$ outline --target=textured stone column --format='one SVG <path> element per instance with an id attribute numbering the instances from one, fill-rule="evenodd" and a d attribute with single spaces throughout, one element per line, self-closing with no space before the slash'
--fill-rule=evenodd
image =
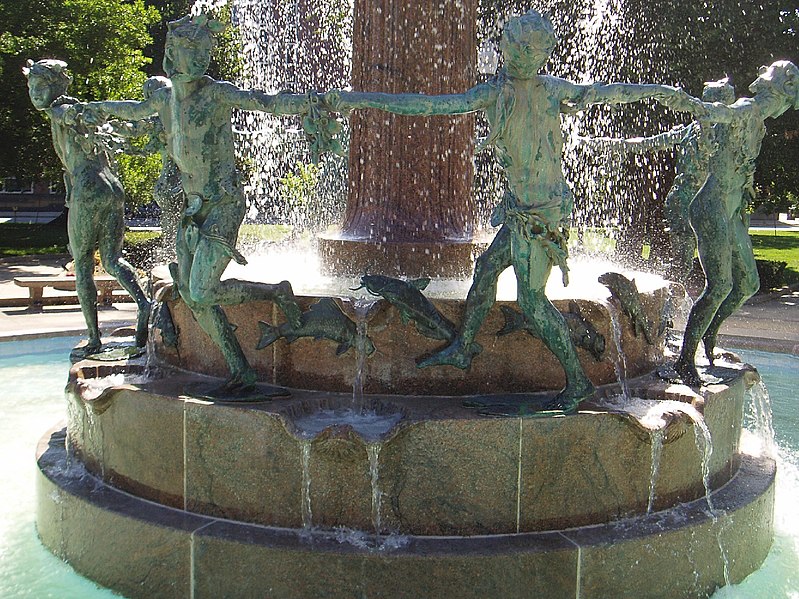
<path id="1" fill-rule="evenodd" d="M 348 203 L 341 234 L 323 241 L 321 250 L 335 270 L 362 273 L 367 269 L 394 274 L 454 274 L 470 270 L 474 211 L 472 195 L 473 116 L 419 118 L 392 115 L 375 110 L 363 110 L 352 113 Z M 434 3 L 421 0 L 355 0 L 352 88 L 359 91 L 410 92 L 437 94 L 463 92 L 475 84 L 475 0 L 443 0 Z"/>

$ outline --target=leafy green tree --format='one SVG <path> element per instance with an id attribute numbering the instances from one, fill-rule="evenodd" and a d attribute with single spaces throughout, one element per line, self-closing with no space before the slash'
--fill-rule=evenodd
<path id="1" fill-rule="evenodd" d="M 66 61 L 74 78 L 69 94 L 83 99 L 128 98 L 140 97 L 145 74 L 142 69 L 150 62 L 142 50 L 151 40 L 148 28 L 159 21 L 158 11 L 145 5 L 142 0 L 1 0 L 0 5 L 0 22 L 4 24 L 0 37 L 0 87 L 4 92 L 0 100 L 0 136 L 5 141 L 0 146 L 0 176 L 14 176 L 29 180 L 45 175 L 58 180 L 61 167 L 52 149 L 49 126 L 45 115 L 34 110 L 27 95 L 26 81 L 21 71 L 27 59 L 58 58 Z"/>

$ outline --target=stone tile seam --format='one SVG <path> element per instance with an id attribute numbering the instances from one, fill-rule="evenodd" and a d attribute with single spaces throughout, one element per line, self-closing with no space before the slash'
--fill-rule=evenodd
<path id="1" fill-rule="evenodd" d="M 196 534 L 202 531 L 204 529 L 216 523 L 215 519 L 206 523 L 194 530 L 190 532 L 189 551 L 189 599 L 195 599 L 196 579 L 195 539 Z"/>
<path id="2" fill-rule="evenodd" d="M 561 531 L 557 533 L 566 541 L 574 546 L 577 551 L 577 557 L 575 577 L 575 599 L 581 599 L 581 577 L 582 555 L 582 549 L 581 545 L 569 537 Z"/>
<path id="3" fill-rule="evenodd" d="M 516 512 L 516 533 L 520 534 L 521 505 L 522 491 L 521 487 L 522 477 L 523 442 L 523 419 L 519 417 L 519 428 L 518 432 L 519 436 L 518 448 L 517 471 L 517 489 Z"/>

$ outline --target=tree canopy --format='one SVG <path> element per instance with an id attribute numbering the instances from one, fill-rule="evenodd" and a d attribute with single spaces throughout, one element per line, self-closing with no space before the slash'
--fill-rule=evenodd
<path id="1" fill-rule="evenodd" d="M 0 175 L 31 179 L 39 177 L 44 173 L 54 178 L 61 169 L 51 145 L 49 126 L 44 115 L 35 111 L 28 97 L 25 79 L 21 71 L 27 59 L 57 58 L 67 62 L 74 79 L 69 94 L 83 100 L 140 97 L 142 84 L 146 76 L 143 70 L 151 61 L 142 51 L 151 40 L 148 29 L 161 19 L 156 8 L 146 6 L 142 0 L 0 0 L 0 19 L 5 29 L 0 34 L 0 87 L 4 93 L 0 103 L 0 135 L 4 141 L 0 146 Z"/>

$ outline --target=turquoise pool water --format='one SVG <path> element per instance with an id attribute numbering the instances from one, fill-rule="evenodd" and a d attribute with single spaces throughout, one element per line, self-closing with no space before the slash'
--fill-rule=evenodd
<path id="1" fill-rule="evenodd" d="M 64 418 L 63 388 L 67 378 L 69 350 L 78 342 L 76 338 L 54 338 L 45 340 L 0 343 L 0 454 L 5 457 L 0 463 L 0 565 L 0 599 L 27 598 L 89 599 L 119 597 L 76 574 L 71 568 L 48 552 L 38 541 L 35 531 L 35 476 L 34 449 L 42 434 L 53 424 Z M 774 545 L 763 567 L 740 584 L 717 591 L 713 599 L 799 599 L 799 516 L 796 509 L 799 487 L 799 357 L 741 350 L 741 355 L 749 362 L 758 366 L 771 394 L 776 438 L 779 448 L 779 467 Z"/>

